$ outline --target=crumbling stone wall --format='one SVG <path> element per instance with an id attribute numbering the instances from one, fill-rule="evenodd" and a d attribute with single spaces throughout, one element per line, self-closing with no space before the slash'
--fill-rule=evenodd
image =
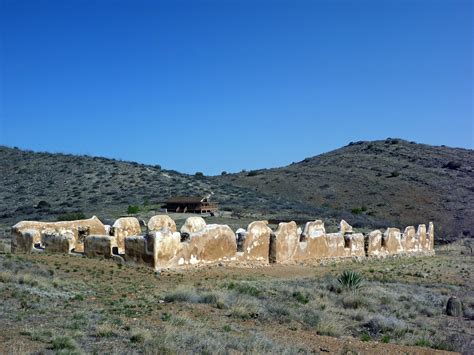
<path id="1" fill-rule="evenodd" d="M 116 248 L 116 253 L 118 253 L 118 249 L 116 239 L 117 238 L 113 236 L 101 235 L 97 236 L 95 235 L 85 237 L 84 250 L 84 255 L 88 257 L 98 257 L 111 258 L 114 254 L 114 248 Z"/>
<path id="2" fill-rule="evenodd" d="M 166 228 L 172 232 L 176 232 L 177 230 L 175 221 L 167 215 L 156 215 L 152 217 L 151 217 L 147 225 L 148 229 L 148 231 L 152 232 L 154 231 L 158 231 L 164 228 Z"/>
<path id="3" fill-rule="evenodd" d="M 113 229 L 113 234 L 116 238 L 117 245 L 119 254 L 125 254 L 125 239 L 131 236 L 137 236 L 141 234 L 141 227 L 139 222 L 137 218 L 133 217 L 123 217 L 116 220 L 112 227 Z"/>
<path id="4" fill-rule="evenodd" d="M 45 251 L 49 253 L 70 253 L 74 249 L 75 245 L 75 240 L 73 232 L 69 230 L 65 230 L 45 229 L 42 233 L 42 238 L 44 246 Z"/>
<path id="5" fill-rule="evenodd" d="M 28 241 L 32 235 L 33 237 L 33 248 L 36 244 L 40 248 L 44 247 L 42 236 L 43 231 L 47 229 L 52 229 L 57 231 L 68 230 L 73 233 L 74 241 L 74 251 L 83 252 L 83 243 L 80 237 L 80 231 L 88 231 L 88 233 L 98 235 L 105 234 L 105 225 L 95 216 L 89 219 L 88 219 L 71 221 L 51 222 L 25 221 L 19 222 L 13 226 L 11 231 L 12 235 L 11 244 L 13 254 L 14 252 L 31 252 L 33 249 Z"/>
<path id="6" fill-rule="evenodd" d="M 180 230 L 181 234 L 185 234 L 190 235 L 193 233 L 198 232 L 202 230 L 206 227 L 206 223 L 204 219 L 201 217 L 190 217 L 188 218 L 187 218 L 184 224 L 181 228 Z"/>
<path id="7" fill-rule="evenodd" d="M 270 229 L 267 221 L 256 221 L 249 224 L 246 230 L 242 229 L 237 230 L 237 236 L 227 225 L 207 224 L 202 217 L 191 217 L 186 220 L 180 232 L 176 232 L 176 224 L 168 215 L 152 216 L 148 224 L 148 232 L 142 236 L 139 221 L 134 217 L 120 218 L 114 223 L 112 230 L 115 236 L 109 236 L 104 225 L 95 217 L 88 220 L 65 222 L 40 222 L 22 221 L 12 227 L 12 251 L 28 253 L 37 250 L 43 250 L 47 252 L 67 253 L 78 250 L 78 245 L 82 243 L 85 256 L 112 258 L 114 254 L 122 254 L 126 261 L 148 265 L 156 269 L 229 262 L 271 264 L 314 263 L 326 258 L 347 258 L 384 257 L 394 255 L 430 255 L 434 253 L 434 225 L 430 221 L 427 232 L 426 224 L 419 225 L 416 231 L 413 226 L 407 226 L 402 234 L 398 228 L 387 228 L 383 233 L 378 229 L 365 236 L 361 233 L 354 233 L 352 226 L 342 219 L 339 225 L 339 231 L 335 233 L 326 233 L 324 223 L 320 220 L 307 222 L 302 231 L 295 222 L 280 223 L 275 233 Z M 80 240 L 81 232 L 100 231 L 96 234 L 83 236 L 84 241 Z"/>
<path id="8" fill-rule="evenodd" d="M 242 261 L 248 261 L 268 263 L 269 261 L 269 257 L 270 239 L 272 231 L 268 226 L 268 221 L 256 221 L 249 224 L 247 230 L 245 234 L 245 238 L 243 242 L 243 251 L 239 255 L 239 259 Z"/>

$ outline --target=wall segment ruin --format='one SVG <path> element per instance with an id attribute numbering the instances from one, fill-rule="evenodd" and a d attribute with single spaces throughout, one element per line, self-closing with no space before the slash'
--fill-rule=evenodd
<path id="1" fill-rule="evenodd" d="M 189 217 L 177 233 L 176 224 L 168 215 L 157 215 L 150 219 L 143 234 L 138 220 L 133 217 L 118 218 L 110 230 L 95 216 L 87 220 L 64 222 L 45 222 L 23 221 L 12 227 L 12 253 L 46 252 L 55 253 L 81 252 L 88 257 L 118 258 L 129 262 L 147 265 L 155 269 L 184 267 L 186 266 L 221 263 L 233 263 L 237 265 L 315 263 L 325 259 L 360 258 L 412 255 L 432 255 L 434 251 L 434 224 L 430 222 L 427 230 L 426 225 L 420 224 L 416 229 L 412 226 L 406 227 L 403 232 L 396 228 L 387 228 L 383 233 L 378 229 L 367 234 L 355 233 L 352 227 L 342 219 L 337 233 L 326 233 L 324 223 L 320 220 L 311 221 L 306 223 L 302 231 L 294 221 L 280 223 L 276 231 L 272 231 L 267 221 L 256 221 L 249 224 L 246 230 L 239 228 L 235 234 L 229 226 L 214 224 L 207 225 L 202 217 Z"/>

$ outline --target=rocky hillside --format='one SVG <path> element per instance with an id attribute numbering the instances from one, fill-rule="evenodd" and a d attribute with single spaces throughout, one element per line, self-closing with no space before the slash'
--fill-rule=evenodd
<path id="1" fill-rule="evenodd" d="M 328 208 L 345 215 L 348 210 L 354 216 L 370 216 L 397 226 L 403 226 L 433 220 L 437 228 L 437 238 L 448 241 L 462 237 L 474 236 L 474 151 L 470 150 L 420 144 L 399 139 L 389 139 L 383 141 L 353 142 L 342 148 L 301 161 L 282 168 L 258 170 L 231 175 L 221 176 L 219 180 L 228 182 L 235 186 L 253 189 L 258 192 L 291 200 L 297 200 L 309 206 Z"/>
<path id="2" fill-rule="evenodd" d="M 232 210 L 238 215 L 261 216 L 275 221 L 293 219 L 298 221 L 310 218 L 344 218 L 357 227 L 383 228 L 389 225 L 400 226 L 435 220 L 439 239 L 453 240 L 461 236 L 474 236 L 474 152 L 470 150 L 422 145 L 396 139 L 381 141 L 352 143 L 343 148 L 298 162 L 283 168 L 267 169 L 212 177 L 187 175 L 153 166 L 96 157 L 43 153 L 0 147 L 0 225 L 8 226 L 22 219 L 45 219 L 54 220 L 72 215 L 97 215 L 104 220 L 126 214 L 128 205 L 138 205 L 141 210 L 158 209 L 161 202 L 172 195 L 200 195 L 212 192 L 224 210 Z"/>

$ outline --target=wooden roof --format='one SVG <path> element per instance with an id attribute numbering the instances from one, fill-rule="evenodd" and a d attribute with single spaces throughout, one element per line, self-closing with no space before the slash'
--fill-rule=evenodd
<path id="1" fill-rule="evenodd" d="M 169 204 L 178 203 L 183 203 L 196 204 L 201 202 L 206 199 L 204 198 L 206 197 L 194 196 L 175 196 L 170 198 L 165 202 Z"/>

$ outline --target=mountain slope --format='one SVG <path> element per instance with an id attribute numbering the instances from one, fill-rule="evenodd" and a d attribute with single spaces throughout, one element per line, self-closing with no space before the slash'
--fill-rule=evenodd
<path id="1" fill-rule="evenodd" d="M 352 143 L 345 147 L 280 168 L 259 170 L 250 172 L 224 176 L 217 178 L 239 187 L 252 188 L 269 195 L 277 195 L 289 200 L 297 200 L 310 206 L 324 207 L 351 212 L 353 216 L 368 215 L 396 226 L 404 226 L 433 220 L 437 227 L 437 238 L 445 240 L 453 240 L 463 236 L 474 236 L 474 150 L 432 146 L 396 139 L 388 139 L 383 141 L 361 142 Z"/>
<path id="2" fill-rule="evenodd" d="M 53 220 L 66 213 L 79 212 L 89 215 L 95 214 L 104 220 L 126 214 L 127 206 L 134 204 L 153 209 L 159 208 L 160 202 L 173 195 L 202 195 L 213 192 L 213 198 L 221 203 L 222 208 L 257 218 L 267 218 L 275 221 L 293 219 L 298 221 L 317 218 L 344 218 L 357 227 L 383 228 L 390 225 L 401 227 L 433 220 L 436 224 L 438 240 L 450 241 L 460 237 L 474 235 L 474 152 L 470 150 L 417 144 L 397 139 L 381 141 L 352 143 L 345 147 L 280 168 L 268 169 L 212 177 L 187 175 L 153 166 L 96 157 L 30 152 L 0 146 L 0 225 L 5 227 L 23 219 L 46 219 Z"/>

